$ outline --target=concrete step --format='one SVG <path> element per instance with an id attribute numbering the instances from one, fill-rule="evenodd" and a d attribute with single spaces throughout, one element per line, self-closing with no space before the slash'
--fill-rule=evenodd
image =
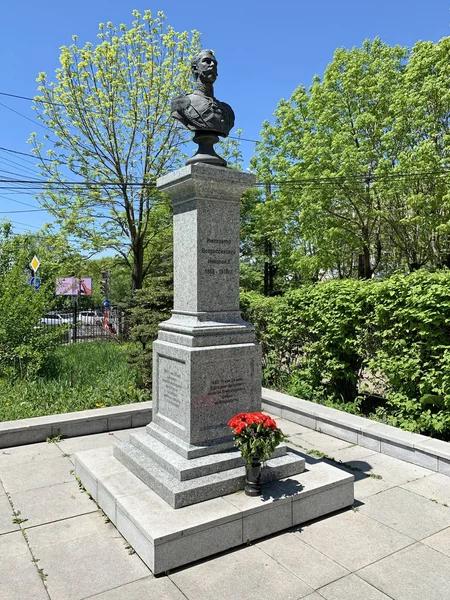
<path id="1" fill-rule="evenodd" d="M 159 574 L 189 563 L 306 522 L 347 507 L 353 504 L 353 475 L 321 461 L 308 465 L 304 472 L 284 480 L 264 484 L 261 497 L 248 497 L 241 491 L 175 510 L 114 457 L 112 447 L 108 447 L 76 453 L 75 468 L 77 475 L 121 533 L 153 572 Z"/>
<path id="2" fill-rule="evenodd" d="M 240 451 L 237 449 L 192 459 L 185 458 L 146 432 L 141 432 L 130 435 L 130 443 L 140 450 L 146 456 L 154 461 L 176 479 L 179 481 L 183 481 L 196 478 L 231 469 L 242 467 L 246 464 L 241 456 Z M 277 458 L 286 454 L 286 445 L 283 444 L 276 448 L 271 458 Z"/>
<path id="3" fill-rule="evenodd" d="M 245 481 L 245 467 L 242 466 L 208 474 L 185 480 L 181 480 L 175 477 L 162 465 L 131 443 L 127 442 L 118 444 L 114 448 L 114 456 L 134 474 L 153 490 L 157 492 L 171 507 L 178 508 L 224 495 L 243 489 Z M 289 451 L 283 455 L 269 460 L 266 466 L 262 468 L 261 481 L 265 483 L 294 475 L 304 470 L 305 460 L 293 451 Z M 216 459 L 220 461 L 219 455 L 215 455 Z"/>

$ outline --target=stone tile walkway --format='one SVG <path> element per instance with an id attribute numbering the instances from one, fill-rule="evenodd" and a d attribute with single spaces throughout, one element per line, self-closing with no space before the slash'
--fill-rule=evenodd
<path id="1" fill-rule="evenodd" d="M 355 504 L 353 508 L 286 532 L 155 578 L 94 503 L 80 489 L 72 474 L 74 452 L 108 445 L 128 438 L 127 430 L 0 450 L 0 600 L 143 600 L 222 600 L 289 600 L 450 600 L 450 478 L 428 470 L 277 418 L 278 425 L 290 436 L 290 445 L 307 454 L 307 462 L 328 461 L 355 474 Z"/>

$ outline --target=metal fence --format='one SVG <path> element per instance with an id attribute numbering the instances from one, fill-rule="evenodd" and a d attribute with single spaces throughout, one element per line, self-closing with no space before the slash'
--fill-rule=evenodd
<path id="1" fill-rule="evenodd" d="M 122 309 L 112 308 L 107 309 L 71 310 L 51 311 L 42 317 L 40 326 L 53 329 L 57 327 L 61 328 L 61 343 L 74 343 L 79 342 L 117 339 L 122 340 L 127 339 L 128 335 L 128 324 L 125 313 Z"/>

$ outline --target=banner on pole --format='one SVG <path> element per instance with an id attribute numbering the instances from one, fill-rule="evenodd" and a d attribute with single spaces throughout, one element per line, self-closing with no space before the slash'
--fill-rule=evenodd
<path id="1" fill-rule="evenodd" d="M 92 279 L 85 277 L 83 278 L 60 278 L 56 279 L 56 295 L 84 296 L 92 295 Z"/>

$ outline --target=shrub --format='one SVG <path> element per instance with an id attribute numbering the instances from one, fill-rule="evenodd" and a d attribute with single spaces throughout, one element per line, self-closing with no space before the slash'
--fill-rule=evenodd
<path id="1" fill-rule="evenodd" d="M 245 318 L 253 323 L 263 351 L 263 384 L 299 397 L 338 406 L 350 411 L 370 413 L 371 409 L 364 392 L 364 381 L 374 383 L 383 394 L 374 417 L 402 428 L 450 440 L 450 271 L 432 272 L 418 271 L 410 275 L 396 275 L 384 281 L 335 280 L 325 283 L 306 285 L 279 298 L 265 298 L 253 292 L 242 294 L 241 305 Z"/>

